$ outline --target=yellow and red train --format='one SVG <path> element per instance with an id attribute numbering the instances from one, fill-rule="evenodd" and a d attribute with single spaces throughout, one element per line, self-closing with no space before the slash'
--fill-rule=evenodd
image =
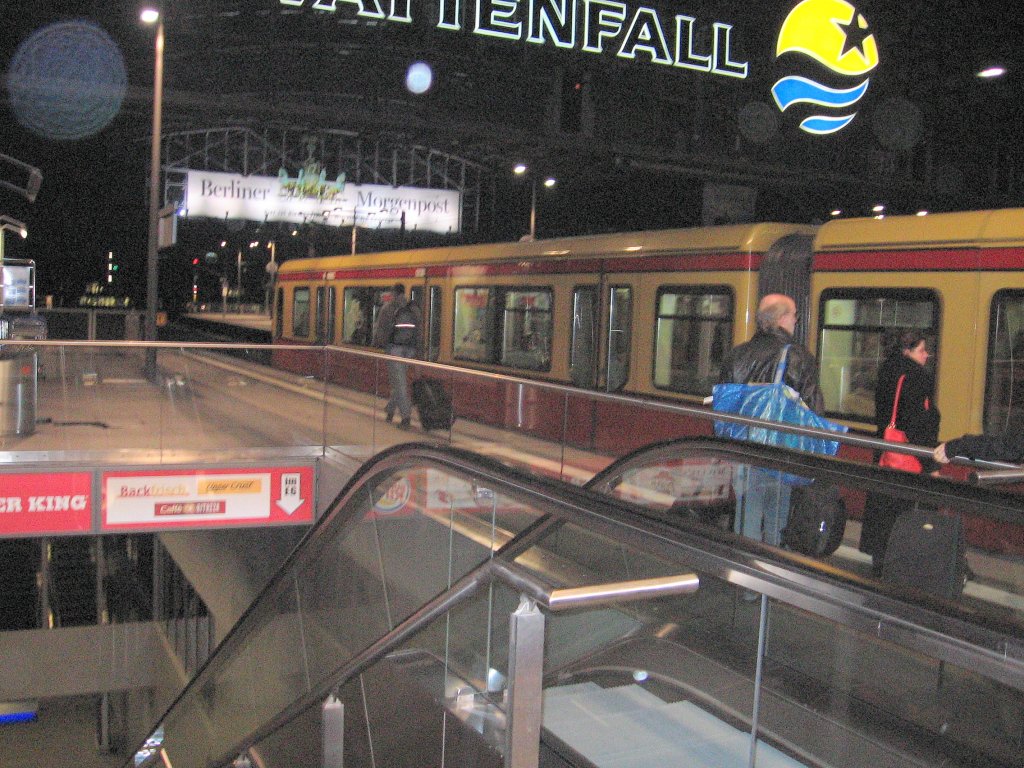
<path id="1" fill-rule="evenodd" d="M 943 437 L 1014 428 L 1024 413 L 1024 208 L 915 216 L 833 220 L 819 226 L 766 223 L 603 235 L 293 260 L 281 265 L 274 299 L 276 343 L 367 347 L 375 314 L 394 282 L 404 282 L 424 308 L 424 348 L 428 359 L 463 367 L 513 374 L 582 388 L 698 403 L 711 392 L 723 353 L 752 335 L 758 296 L 781 291 L 796 297 L 802 318 L 797 331 L 819 360 L 827 415 L 858 429 L 873 431 L 873 388 L 886 328 L 918 326 L 932 339 Z M 505 412 L 504 391 L 499 385 L 469 384 L 489 390 L 455 392 L 460 415 L 492 422 Z M 600 448 L 605 428 L 617 424 L 614 406 L 569 415 L 571 437 L 576 443 Z M 539 432 L 563 430 L 565 404 L 539 398 L 515 405 L 520 424 Z M 708 428 L 660 419 L 655 423 L 610 431 L 620 440 L 636 444 Z M 279 351 L 274 363 L 297 371 L 308 364 L 300 353 Z M 331 376 L 367 387 L 338 366 Z"/>

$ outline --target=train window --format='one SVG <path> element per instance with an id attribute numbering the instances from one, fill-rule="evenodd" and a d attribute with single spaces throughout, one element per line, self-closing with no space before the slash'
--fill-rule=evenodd
<path id="1" fill-rule="evenodd" d="M 920 329 L 928 338 L 929 348 L 936 349 L 939 317 L 938 299 L 933 291 L 921 289 L 836 289 L 823 292 L 821 300 L 818 352 L 821 388 L 825 401 L 825 412 L 832 416 L 870 422 L 875 420 L 874 395 L 878 369 L 884 357 L 883 336 L 889 329 L 904 328 Z"/>
<path id="2" fill-rule="evenodd" d="M 494 345 L 493 316 L 491 301 L 491 288 L 456 288 L 454 295 L 455 306 L 454 321 L 453 356 L 458 359 L 485 362 L 492 362 Z"/>
<path id="3" fill-rule="evenodd" d="M 319 286 L 316 291 L 316 309 L 315 342 L 319 344 L 334 343 L 334 323 L 335 287 Z"/>
<path id="4" fill-rule="evenodd" d="M 372 326 L 374 315 L 375 291 L 370 288 L 345 288 L 343 295 L 342 324 L 342 341 L 363 346 L 370 346 L 372 339 Z"/>
<path id="5" fill-rule="evenodd" d="M 279 338 L 283 335 L 284 317 L 284 289 L 279 287 L 276 292 L 275 315 L 274 338 Z"/>
<path id="6" fill-rule="evenodd" d="M 991 308 L 984 416 L 984 432 L 999 433 L 1024 428 L 1024 291 L 1014 290 L 1001 290 L 994 295 Z"/>
<path id="7" fill-rule="evenodd" d="M 510 367 L 534 370 L 548 370 L 550 366 L 551 332 L 551 289 L 532 290 L 516 289 L 504 293 L 502 321 L 502 342 L 500 363 Z"/>
<path id="8" fill-rule="evenodd" d="M 442 292 L 440 286 L 430 286 L 429 291 L 429 296 L 427 322 L 427 354 L 426 359 L 430 361 L 438 361 L 440 352 L 441 322 L 442 315 L 441 310 Z"/>
<path id="9" fill-rule="evenodd" d="M 296 288 L 293 293 L 292 332 L 293 336 L 298 337 L 307 337 L 310 330 L 310 288 Z"/>
<path id="10" fill-rule="evenodd" d="M 731 347 L 732 331 L 733 299 L 730 289 L 725 286 L 688 288 L 662 287 L 658 289 L 653 376 L 654 386 L 661 389 L 708 396 L 717 381 L 722 358 Z"/>
<path id="11" fill-rule="evenodd" d="M 570 374 L 572 382 L 579 387 L 590 388 L 594 386 L 596 377 L 598 321 L 597 298 L 597 289 L 593 286 L 579 287 L 574 291 L 570 353 Z"/>
<path id="12" fill-rule="evenodd" d="M 613 286 L 609 288 L 608 321 L 608 336 L 606 370 L 606 391 L 611 392 L 621 391 L 628 380 L 630 369 L 632 290 L 627 286 Z"/>

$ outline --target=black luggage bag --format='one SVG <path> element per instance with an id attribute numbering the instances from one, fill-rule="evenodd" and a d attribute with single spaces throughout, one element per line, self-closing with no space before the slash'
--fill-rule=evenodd
<path id="1" fill-rule="evenodd" d="M 418 412 L 421 425 L 424 430 L 441 429 L 450 429 L 454 419 L 452 402 L 451 397 L 440 380 L 429 378 L 421 378 L 412 382 L 412 398 Z"/>
<path id="2" fill-rule="evenodd" d="M 824 557 L 833 554 L 842 543 L 847 521 L 847 508 L 838 488 L 833 484 L 818 481 L 808 485 L 793 486 L 791 493 L 789 519 L 782 533 L 782 544 L 795 551 L 815 557 Z"/>
<path id="3" fill-rule="evenodd" d="M 908 586 L 949 599 L 956 599 L 961 595 L 967 579 L 966 544 L 962 519 L 957 515 L 931 510 L 914 509 L 898 516 L 891 531 L 886 548 L 882 572 L 883 581 L 904 586 Z"/>

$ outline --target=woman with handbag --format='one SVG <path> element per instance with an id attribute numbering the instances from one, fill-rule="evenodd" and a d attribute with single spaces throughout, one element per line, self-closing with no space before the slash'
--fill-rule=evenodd
<path id="1" fill-rule="evenodd" d="M 926 366 L 930 356 L 925 336 L 917 329 L 894 331 L 888 345 L 888 353 L 879 370 L 875 393 L 875 415 L 878 437 L 923 446 L 933 446 L 937 443 L 940 415 L 934 404 L 935 386 L 934 376 Z M 869 493 L 866 498 L 859 549 L 872 556 L 874 574 L 880 575 L 888 538 L 896 518 L 903 510 L 904 502 L 889 495 Z M 905 454 L 885 452 L 879 458 L 880 464 L 905 471 L 936 474 L 939 466 L 931 459 L 921 459 Z"/>

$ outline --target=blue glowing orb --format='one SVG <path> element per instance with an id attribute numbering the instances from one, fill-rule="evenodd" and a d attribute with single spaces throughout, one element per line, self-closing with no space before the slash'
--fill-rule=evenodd
<path id="1" fill-rule="evenodd" d="M 109 124 L 119 111 L 126 91 L 127 77 L 124 59 L 118 46 L 102 28 L 87 21 L 67 21 L 48 25 L 34 32 L 16 51 L 7 74 L 7 86 L 13 111 L 18 121 L 34 133 L 47 139 L 76 140 L 96 134 Z"/>
<path id="2" fill-rule="evenodd" d="M 413 94 L 420 95 L 428 91 L 432 85 L 433 77 L 433 73 L 431 67 L 427 64 L 423 62 L 415 62 L 408 68 L 406 76 L 406 87 Z"/>

